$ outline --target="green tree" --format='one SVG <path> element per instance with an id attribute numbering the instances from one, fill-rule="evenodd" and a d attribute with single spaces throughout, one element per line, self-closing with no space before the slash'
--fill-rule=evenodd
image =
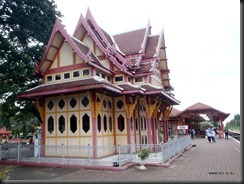
<path id="1" fill-rule="evenodd" d="M 234 119 L 233 119 L 229 122 L 226 123 L 226 128 L 231 129 L 229 128 L 239 129 L 240 127 L 240 114 L 236 114 L 235 116 L 234 114 Z"/>
<path id="2" fill-rule="evenodd" d="M 36 117 L 40 120 L 39 114 L 34 104 L 30 101 L 17 99 L 16 95 L 21 92 L 38 85 L 41 81 L 40 76 L 33 76 L 34 62 L 39 63 L 42 55 L 47 44 L 56 19 L 62 17 L 61 13 L 56 10 L 56 5 L 54 0 L 0 0 L 0 87 L 0 121 L 7 127 L 11 127 L 11 117 L 22 122 L 26 119 L 32 119 Z"/>
<path id="3" fill-rule="evenodd" d="M 235 116 L 234 114 L 235 125 L 238 127 L 240 127 L 240 114 L 236 114 Z"/>
<path id="4" fill-rule="evenodd" d="M 28 134 L 29 133 L 34 133 L 36 131 L 36 127 L 39 125 L 39 121 L 36 119 L 30 119 L 32 120 L 18 121 L 16 124 L 13 129 L 15 131 L 19 133 L 23 133 L 23 135 L 25 138 Z"/>
<path id="5" fill-rule="evenodd" d="M 201 131 L 205 131 L 207 128 L 208 127 L 214 126 L 211 122 L 207 121 L 203 121 L 198 123 L 199 127 L 199 128 Z"/>

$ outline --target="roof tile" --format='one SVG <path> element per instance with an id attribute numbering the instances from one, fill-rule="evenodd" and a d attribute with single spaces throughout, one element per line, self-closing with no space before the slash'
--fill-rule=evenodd
<path id="1" fill-rule="evenodd" d="M 125 33 L 119 34 L 120 35 L 115 35 L 113 36 L 115 41 L 117 44 L 119 48 L 123 53 L 127 55 L 131 55 L 138 54 L 141 48 L 141 45 L 143 42 L 146 31 L 146 28 L 142 28 L 144 29 L 141 29 Z"/>
<path id="2" fill-rule="evenodd" d="M 156 52 L 156 50 L 159 40 L 159 35 L 155 35 L 157 36 L 152 36 L 148 37 L 148 38 L 146 46 L 144 59 L 151 58 L 153 57 Z"/>

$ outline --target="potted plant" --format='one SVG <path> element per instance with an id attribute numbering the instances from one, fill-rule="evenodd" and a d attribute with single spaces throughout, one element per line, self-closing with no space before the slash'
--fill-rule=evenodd
<path id="1" fill-rule="evenodd" d="M 150 154 L 150 151 L 147 149 L 145 148 L 144 147 L 138 155 L 138 158 L 139 156 L 141 160 L 140 164 L 139 169 L 145 169 L 145 165 L 144 167 L 146 158 L 148 158 Z"/>

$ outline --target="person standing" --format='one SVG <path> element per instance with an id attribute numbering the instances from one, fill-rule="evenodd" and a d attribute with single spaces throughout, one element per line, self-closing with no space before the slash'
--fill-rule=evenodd
<path id="1" fill-rule="evenodd" d="M 29 144 L 33 144 L 33 137 L 30 137 Z"/>
<path id="2" fill-rule="evenodd" d="M 225 131 L 225 139 L 229 140 L 228 139 L 228 136 L 229 132 L 227 128 Z"/>
<path id="3" fill-rule="evenodd" d="M 193 128 L 190 130 L 191 138 L 192 139 L 194 139 L 195 135 L 195 130 Z"/>

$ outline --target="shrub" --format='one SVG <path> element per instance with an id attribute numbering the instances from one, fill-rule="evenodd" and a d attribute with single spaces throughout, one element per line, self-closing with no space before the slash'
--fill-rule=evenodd
<path id="1" fill-rule="evenodd" d="M 10 175 L 10 173 L 12 170 L 11 166 L 6 166 L 2 169 L 0 169 L 0 181 L 3 181 L 8 179 Z"/>

